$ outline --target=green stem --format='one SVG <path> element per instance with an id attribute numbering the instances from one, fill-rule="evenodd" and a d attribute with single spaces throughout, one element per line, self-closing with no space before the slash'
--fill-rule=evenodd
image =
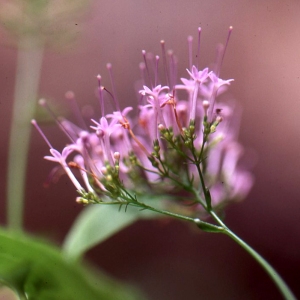
<path id="1" fill-rule="evenodd" d="M 227 227 L 213 211 L 210 212 L 211 215 L 215 220 L 220 225 L 225 229 L 223 233 L 227 235 L 231 238 L 249 253 L 262 267 L 267 273 L 276 285 L 284 298 L 287 300 L 296 300 L 296 297 L 295 297 L 290 289 L 281 277 L 273 267 L 258 253 L 251 247 L 240 238 Z"/>
<path id="2" fill-rule="evenodd" d="M 223 231 L 218 228 L 210 227 L 204 224 L 199 223 L 195 222 L 200 228 L 202 227 L 198 225 L 202 225 L 203 229 L 207 231 L 224 233 L 230 237 L 242 247 L 260 264 L 270 277 L 278 288 L 281 293 L 286 300 L 296 300 L 296 298 L 292 292 L 284 281 L 273 267 L 258 253 L 228 228 L 212 209 L 210 205 L 210 199 L 207 198 L 208 196 L 205 184 L 203 175 L 199 164 L 196 164 L 200 180 L 204 194 L 206 202 L 206 206 L 207 207 L 203 206 L 207 212 L 207 213 L 211 215 L 214 220 L 224 229 Z M 194 190 L 194 195 L 201 204 L 200 198 L 201 199 L 200 195 Z M 201 150 L 199 159 L 202 159 L 201 155 L 203 150 L 205 140 L 204 138 Z M 195 158 L 195 151 L 192 151 Z"/>
<path id="3" fill-rule="evenodd" d="M 40 39 L 33 36 L 25 36 L 20 38 L 18 49 L 17 65 L 12 119 L 10 135 L 8 161 L 7 188 L 7 222 L 8 228 L 15 230 L 22 230 L 26 173 L 28 151 L 30 138 L 31 126 L 30 121 L 33 117 L 36 103 L 43 56 L 43 48 Z"/>

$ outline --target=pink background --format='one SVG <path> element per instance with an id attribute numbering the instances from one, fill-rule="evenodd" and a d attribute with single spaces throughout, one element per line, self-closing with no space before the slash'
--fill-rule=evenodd
<path id="1" fill-rule="evenodd" d="M 159 40 L 165 39 L 167 48 L 173 48 L 179 59 L 179 75 L 184 77 L 187 64 L 186 38 L 190 33 L 196 38 L 198 25 L 202 27 L 201 53 L 201 68 L 214 61 L 216 43 L 225 41 L 229 24 L 234 28 L 221 73 L 222 79 L 235 78 L 229 92 L 243 105 L 243 115 L 240 134 L 240 140 L 247 149 L 249 159 L 258 158 L 253 170 L 256 180 L 253 190 L 245 201 L 228 207 L 226 220 L 229 227 L 248 242 L 271 262 L 299 297 L 300 259 L 300 204 L 299 200 L 300 158 L 300 128 L 298 124 L 300 107 L 300 1 L 247 1 L 243 0 L 187 1 L 182 0 L 168 1 L 125 0 L 103 1 L 97 0 L 88 16 L 75 22 L 76 30 L 82 30 L 82 36 L 67 50 L 47 50 L 43 66 L 39 96 L 50 98 L 57 104 L 64 102 L 64 92 L 73 89 L 81 106 L 88 103 L 96 107 L 95 88 L 97 84 L 95 77 L 99 72 L 104 78 L 104 83 L 109 82 L 105 64 L 110 61 L 113 65 L 121 107 L 135 102 L 134 83 L 139 77 L 138 63 L 142 60 L 141 49 L 160 54 Z M 90 252 L 90 258 L 109 273 L 142 288 L 151 299 L 281 299 L 274 286 L 258 265 L 238 246 L 226 236 L 200 234 L 181 222 L 140 222 L 110 239 Z M 31 232 L 49 236 L 60 243 L 81 207 L 75 203 L 75 190 L 65 177 L 56 184 L 45 190 L 42 185 L 53 165 L 43 160 L 43 156 L 48 154 L 48 147 L 37 133 L 33 131 L 29 158 L 26 197 L 26 229 Z M 0 135 L 1 139 L 0 158 L 1 165 L 0 182 L 0 222 L 5 224 L 5 181 L 7 149 L 15 74 L 16 50 L 0 45 Z M 65 142 L 55 126 L 42 127 L 54 145 L 60 147 Z"/>

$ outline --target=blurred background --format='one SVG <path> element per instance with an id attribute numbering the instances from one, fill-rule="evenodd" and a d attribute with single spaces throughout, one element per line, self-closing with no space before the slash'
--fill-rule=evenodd
<path id="1" fill-rule="evenodd" d="M 213 1 L 157 0 L 149 1 L 119 0 L 105 1 L 93 1 L 88 13 L 69 24 L 80 33 L 75 42 L 64 48 L 46 48 L 38 96 L 51 100 L 52 104 L 68 109 L 64 95 L 67 90 L 74 91 L 80 106 L 90 105 L 99 111 L 95 90 L 97 84 L 96 75 L 100 73 L 104 79 L 104 85 L 110 81 L 105 67 L 107 62 L 112 62 L 118 95 L 122 107 L 135 104 L 136 99 L 134 84 L 140 73 L 138 65 L 142 60 L 141 49 L 160 55 L 160 39 L 166 40 L 166 48 L 174 50 L 179 60 L 179 77 L 185 77 L 188 65 L 187 36 L 192 35 L 197 39 L 197 27 L 202 27 L 200 59 L 200 68 L 204 67 L 214 61 L 216 44 L 225 42 L 229 25 L 234 27 L 221 72 L 221 79 L 235 78 L 229 93 L 244 107 L 239 138 L 245 149 L 245 164 L 257 160 L 254 168 L 255 184 L 246 201 L 229 206 L 226 211 L 226 221 L 227 225 L 266 258 L 278 271 L 296 294 L 300 297 L 300 203 L 299 199 L 300 159 L 300 128 L 298 124 L 300 108 L 300 1 L 217 0 Z M 200 233 L 186 224 L 171 220 L 167 221 L 141 221 L 114 236 L 89 252 L 88 259 L 113 276 L 139 287 L 152 299 L 160 300 L 201 299 L 282 299 L 274 285 L 264 272 L 248 254 L 226 236 Z M 49 237 L 58 244 L 62 242 L 65 235 L 82 207 L 75 203 L 76 191 L 66 177 L 62 177 L 58 183 L 46 189 L 43 184 L 53 166 L 51 162 L 42 160 L 49 152 L 48 147 L 39 135 L 33 130 L 29 156 L 26 188 L 25 227 L 31 233 Z M 0 46 L 0 142 L 0 222 L 5 225 L 5 187 L 10 119 L 12 111 L 13 88 L 16 77 L 16 50 L 3 33 Z M 55 125 L 43 125 L 43 130 L 54 145 L 61 149 L 66 140 Z"/>

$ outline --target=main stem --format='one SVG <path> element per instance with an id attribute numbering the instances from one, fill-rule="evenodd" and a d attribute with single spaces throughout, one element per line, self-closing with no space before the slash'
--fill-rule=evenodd
<path id="1" fill-rule="evenodd" d="M 217 227 L 215 232 L 221 232 L 227 235 L 231 238 L 247 251 L 263 268 L 267 273 L 276 285 L 283 296 L 287 300 L 297 300 L 290 289 L 281 277 L 273 267 L 257 252 L 229 229 L 217 215 L 213 210 L 210 203 L 211 199 L 208 199 L 207 189 L 205 185 L 204 179 L 201 168 L 200 169 L 200 164 L 197 164 L 197 168 L 202 188 L 203 193 L 205 198 L 206 205 L 203 205 L 203 201 L 200 196 L 198 191 L 193 190 L 194 194 L 198 201 L 198 202 L 202 204 L 204 209 L 209 213 L 214 220 L 220 225 L 223 230 L 219 230 Z M 203 158 L 202 158 L 204 146 L 208 139 L 204 136 L 202 145 L 199 157 L 200 163 Z M 195 152 L 192 148 L 192 155 L 196 156 Z M 197 219 L 198 227 L 201 228 Z M 211 124 L 208 125 L 211 126 Z"/>
<path id="2" fill-rule="evenodd" d="M 287 300 L 296 300 L 296 297 L 295 297 L 290 289 L 281 277 L 273 267 L 257 252 L 240 238 L 227 227 L 213 211 L 210 212 L 210 213 L 214 220 L 225 229 L 224 232 L 226 234 L 236 242 L 243 248 L 260 264 L 270 277 L 276 285 L 280 291 L 283 297 Z"/>
<path id="3" fill-rule="evenodd" d="M 13 230 L 22 230 L 26 173 L 27 161 L 28 152 L 31 128 L 30 120 L 33 118 L 37 97 L 38 88 L 40 79 L 41 67 L 43 56 L 43 47 L 39 38 L 32 36 L 25 36 L 20 38 L 18 49 L 17 65 L 12 119 L 9 144 L 7 183 L 7 227 Z"/>

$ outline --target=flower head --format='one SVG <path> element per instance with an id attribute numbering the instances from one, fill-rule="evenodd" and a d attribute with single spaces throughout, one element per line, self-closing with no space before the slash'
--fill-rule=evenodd
<path id="1" fill-rule="evenodd" d="M 156 85 L 158 78 L 156 69 L 154 79 L 148 78 L 151 87 L 144 84 L 138 93 L 142 96 L 138 108 L 138 118 L 132 119 L 126 115 L 134 108 L 128 107 L 121 111 L 118 104 L 115 89 L 112 94 L 100 85 L 100 76 L 98 76 L 102 116 L 99 121 L 92 120 L 91 132 L 79 128 L 67 121 L 60 122 L 60 126 L 71 138 L 72 142 L 64 148 L 61 154 L 56 150 L 50 149 L 51 155 L 44 158 L 61 164 L 79 190 L 79 184 L 69 167 L 70 165 L 79 169 L 87 192 L 82 192 L 82 198 L 91 192 L 93 196 L 84 202 L 116 201 L 120 203 L 138 204 L 135 196 L 130 196 L 132 190 L 136 196 L 141 193 L 151 193 L 181 195 L 183 190 L 188 194 L 194 191 L 198 204 L 196 211 L 208 209 L 209 205 L 218 206 L 233 199 L 240 199 L 248 193 L 253 181 L 251 175 L 239 169 L 239 159 L 243 152 L 243 148 L 237 141 L 237 128 L 233 121 L 237 117 L 237 112 L 231 103 L 218 103 L 218 97 L 234 79 L 223 80 L 213 71 L 206 68 L 199 70 L 195 65 L 188 69 L 189 79 L 181 78 L 182 84 L 165 85 L 161 84 Z M 103 94 L 105 90 L 111 95 L 118 109 L 104 116 Z M 170 56 L 170 68 L 166 82 L 176 81 L 175 58 L 173 52 Z M 155 56 L 155 63 L 146 60 L 154 58 L 143 51 L 144 60 L 143 69 L 149 77 L 148 64 L 158 66 L 159 57 Z M 178 90 L 185 90 L 187 95 L 178 97 Z M 72 160 L 69 155 L 73 152 L 78 153 Z M 208 199 L 210 189 L 213 200 Z M 111 76 L 111 65 L 109 64 L 109 71 Z M 151 86 L 153 81 L 156 86 Z M 164 52 L 164 42 L 162 46 Z"/>

